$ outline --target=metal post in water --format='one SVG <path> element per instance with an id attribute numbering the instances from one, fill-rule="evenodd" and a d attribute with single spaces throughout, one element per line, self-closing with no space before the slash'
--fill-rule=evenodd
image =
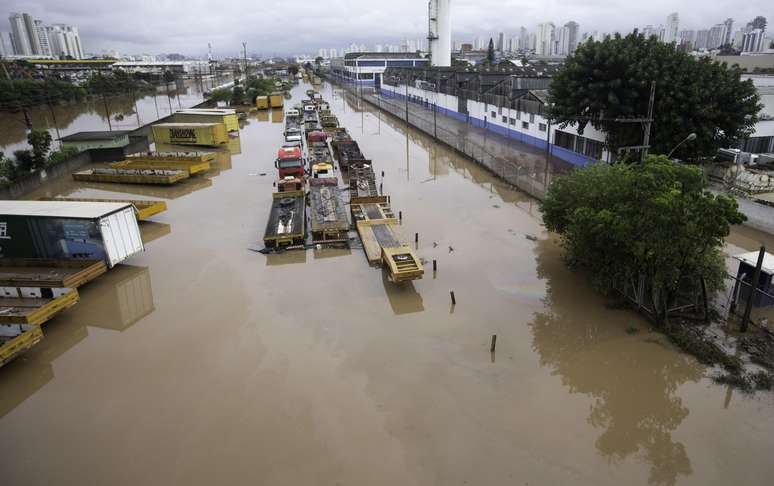
<path id="1" fill-rule="evenodd" d="M 415 243 L 418 243 L 419 237 L 418 231 L 416 234 L 415 232 Z"/>
<path id="2" fill-rule="evenodd" d="M 751 288 L 748 300 L 747 300 L 744 314 L 740 330 L 742 332 L 746 332 L 748 328 L 751 311 L 756 290 L 758 290 L 758 283 L 766 251 L 765 246 L 761 246 L 759 252 L 755 270 L 753 276 Z"/>
<path id="3" fill-rule="evenodd" d="M 433 272 L 436 272 L 437 270 L 437 260 L 434 259 L 433 262 Z"/>
<path id="4" fill-rule="evenodd" d="M 493 334 L 491 338 L 490 352 L 493 353 L 495 352 L 496 346 L 497 335 L 495 334 Z"/>
<path id="5" fill-rule="evenodd" d="M 112 131 L 112 125 L 110 119 L 110 113 L 108 107 L 107 101 L 105 95 L 103 94 L 102 96 L 105 109 L 108 123 L 109 127 L 109 131 Z"/>
<path id="6" fill-rule="evenodd" d="M 402 211 L 399 211 L 399 220 L 402 224 Z"/>
<path id="7" fill-rule="evenodd" d="M 456 301 L 455 294 L 453 290 L 451 290 L 450 293 L 451 301 L 452 305 L 456 305 Z"/>

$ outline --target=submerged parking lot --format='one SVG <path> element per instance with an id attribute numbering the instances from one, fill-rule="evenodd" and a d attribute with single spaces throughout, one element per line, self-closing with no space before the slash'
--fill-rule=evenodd
<path id="1" fill-rule="evenodd" d="M 428 264 L 423 280 L 398 285 L 388 282 L 382 270 L 368 266 L 362 249 L 313 249 L 266 256 L 249 249 L 260 246 L 273 191 L 274 158 L 282 139 L 282 113 L 251 113 L 237 142 L 219 152 L 216 170 L 170 188 L 143 188 L 58 180 L 31 196 L 164 198 L 170 209 L 141 226 L 147 250 L 79 290 L 82 302 L 46 324 L 46 338 L 23 357 L 0 369 L 0 454 L 4 484 L 370 484 L 655 484 L 769 484 L 772 472 L 774 405 L 771 394 L 748 396 L 711 382 L 704 366 L 677 350 L 632 311 L 608 308 L 582 277 L 565 269 L 556 240 L 542 229 L 536 201 L 507 187 L 477 165 L 327 84 L 321 93 L 373 165 L 394 210 L 403 212 L 403 240 L 410 244 L 419 232 L 418 256 L 439 262 L 436 274 Z M 730 237 L 735 248 L 754 250 L 757 236 L 743 231 Z M 291 103 L 299 102 L 308 86 L 296 86 Z M 498 334 L 496 354 L 488 352 L 491 334 Z"/>

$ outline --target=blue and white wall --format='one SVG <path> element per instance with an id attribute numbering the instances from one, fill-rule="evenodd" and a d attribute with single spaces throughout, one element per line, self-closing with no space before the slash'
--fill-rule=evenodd
<path id="1" fill-rule="evenodd" d="M 455 96 L 404 85 L 395 86 L 382 83 L 381 92 L 383 96 L 404 99 L 408 93 L 410 101 L 419 102 L 435 107 L 438 112 L 491 131 L 529 144 L 542 149 L 546 148 L 548 136 L 548 122 L 544 117 L 508 108 L 488 104 L 474 100 L 467 99 L 467 115 L 459 112 L 458 98 Z M 551 151 L 553 155 L 576 166 L 583 166 L 600 160 L 608 160 L 609 153 L 604 149 L 599 159 L 555 145 L 556 125 L 551 128 Z M 585 127 L 583 135 L 579 135 L 574 125 L 560 129 L 566 133 L 598 142 L 605 142 L 604 134 L 590 126 Z"/>

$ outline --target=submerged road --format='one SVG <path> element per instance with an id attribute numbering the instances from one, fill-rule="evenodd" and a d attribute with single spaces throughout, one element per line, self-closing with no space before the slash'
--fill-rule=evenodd
<path id="1" fill-rule="evenodd" d="M 408 242 L 419 232 L 418 256 L 438 262 L 438 272 L 410 284 L 389 284 L 383 271 L 368 266 L 362 250 L 312 250 L 265 256 L 247 249 L 260 243 L 271 203 L 273 163 L 283 127 L 281 113 L 251 115 L 229 151 L 220 151 L 216 169 L 173 188 L 146 188 L 58 180 L 31 196 L 165 198 L 170 209 L 142 226 L 147 250 L 82 288 L 80 303 L 45 325 L 46 338 L 28 354 L 0 370 L 0 476 L 2 485 L 213 485 L 482 485 L 529 484 L 648 485 L 771 484 L 774 437 L 774 401 L 769 393 L 750 397 L 712 383 L 705 367 L 675 349 L 638 316 L 626 310 L 609 309 L 581 276 L 566 270 L 556 241 L 542 230 L 536 201 L 509 189 L 482 168 L 391 117 L 382 116 L 325 84 L 321 93 L 373 163 L 394 210 L 403 212 L 403 238 Z M 755 248 L 758 234 L 733 234 L 734 246 Z M 293 102 L 299 102 L 308 85 L 293 89 Z M 489 354 L 490 335 L 497 334 L 497 353 Z M 450 305 L 449 291 L 455 291 L 457 305 Z"/>

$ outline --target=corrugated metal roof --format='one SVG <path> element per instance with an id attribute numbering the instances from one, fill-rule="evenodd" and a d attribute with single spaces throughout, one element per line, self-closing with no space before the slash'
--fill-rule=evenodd
<path id="1" fill-rule="evenodd" d="M 85 219 L 96 219 L 131 206 L 133 204 L 125 203 L 98 202 L 64 201 L 37 201 L 15 200 L 0 200 L 0 216 L 17 216 L 50 217 Z"/>
<path id="2" fill-rule="evenodd" d="M 753 267 L 756 267 L 759 254 L 758 251 L 751 252 L 738 255 L 737 254 L 734 258 L 747 264 Z M 767 252 L 765 252 L 762 266 L 762 270 L 766 273 L 770 274 L 774 274 L 774 255 Z"/>
<path id="3" fill-rule="evenodd" d="M 232 115 L 236 114 L 236 110 L 232 109 L 210 109 L 202 108 L 196 109 L 192 108 L 190 109 L 186 109 L 176 110 L 174 114 L 201 114 L 224 115 Z"/>
<path id="4" fill-rule="evenodd" d="M 88 131 L 78 132 L 61 138 L 61 141 L 80 141 L 103 140 L 112 140 L 126 135 L 130 133 L 129 131 L 123 131 L 118 130 L 114 131 Z"/>
<path id="5" fill-rule="evenodd" d="M 156 127 L 171 127 L 173 128 L 178 127 L 182 128 L 193 127 L 208 127 L 221 124 L 222 123 L 208 122 L 180 122 L 178 123 L 158 123 L 151 126 Z"/>

